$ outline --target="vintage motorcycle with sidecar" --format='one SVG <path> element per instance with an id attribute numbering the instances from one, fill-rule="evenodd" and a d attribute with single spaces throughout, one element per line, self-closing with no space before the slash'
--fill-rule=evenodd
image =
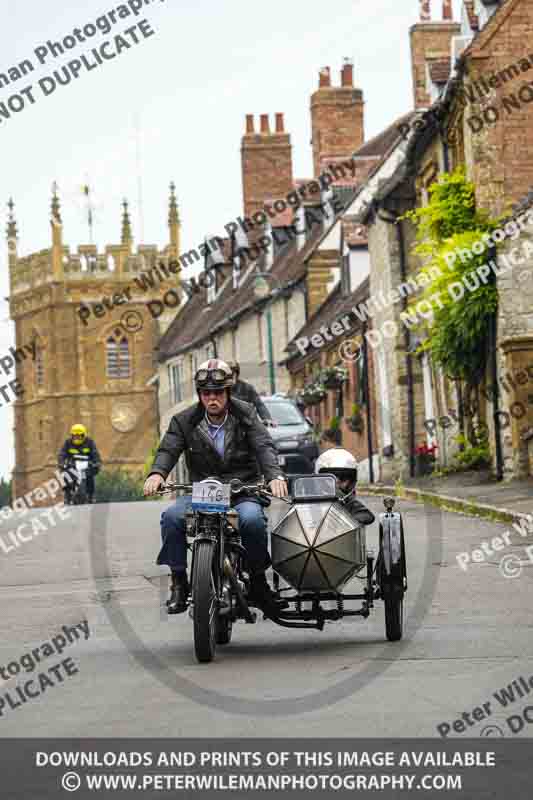
<path id="1" fill-rule="evenodd" d="M 334 621 L 350 616 L 368 617 L 376 599 L 383 600 L 385 608 L 385 630 L 388 641 L 401 640 L 403 629 L 403 598 L 408 585 L 402 516 L 393 510 L 395 498 L 384 498 L 385 512 L 379 515 L 379 552 L 377 557 L 366 545 L 366 531 L 346 510 L 338 496 L 335 475 L 293 476 L 290 481 L 290 497 L 284 500 L 288 508 L 271 530 L 271 553 L 274 591 L 278 600 L 286 601 L 278 613 L 269 618 L 282 627 L 323 629 L 326 621 Z M 192 494 L 192 506 L 186 517 L 188 545 L 192 548 L 190 614 L 193 620 L 195 654 L 200 663 L 214 660 L 217 645 L 228 644 L 231 639 L 233 623 L 240 619 L 250 624 L 256 623 L 257 615 L 248 604 L 249 578 L 246 568 L 246 552 L 240 539 L 238 514 L 230 505 L 240 494 L 255 498 L 269 506 L 272 496 L 264 484 L 246 485 L 237 480 L 225 485 L 213 477 L 190 485 L 167 483 L 158 493 L 176 491 Z M 363 592 L 343 594 L 342 589 L 354 576 L 364 580 Z M 348 609 L 345 603 L 362 599 L 361 608 Z M 287 584 L 281 589 L 280 578 Z"/>

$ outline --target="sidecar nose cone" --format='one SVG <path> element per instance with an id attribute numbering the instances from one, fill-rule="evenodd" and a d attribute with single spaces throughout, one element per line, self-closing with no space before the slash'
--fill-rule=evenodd
<path id="1" fill-rule="evenodd" d="M 290 585 L 299 590 L 318 591 L 334 591 L 347 582 L 354 574 L 365 566 L 366 560 L 365 532 L 338 503 L 317 503 L 295 504 L 276 526 L 272 532 L 272 557 L 273 567 Z"/>

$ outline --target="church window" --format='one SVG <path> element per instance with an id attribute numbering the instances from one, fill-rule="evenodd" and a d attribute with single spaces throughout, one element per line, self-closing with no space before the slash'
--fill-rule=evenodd
<path id="1" fill-rule="evenodd" d="M 106 342 L 106 350 L 107 376 L 111 378 L 126 378 L 130 377 L 130 362 L 129 343 L 127 338 L 121 329 L 117 328 L 108 338 Z"/>

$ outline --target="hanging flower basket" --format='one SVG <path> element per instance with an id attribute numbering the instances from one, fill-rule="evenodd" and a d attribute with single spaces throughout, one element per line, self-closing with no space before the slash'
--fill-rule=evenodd
<path id="1" fill-rule="evenodd" d="M 336 445 L 340 445 L 342 443 L 342 439 L 341 420 L 338 416 L 333 416 L 330 420 L 328 428 L 324 430 L 321 437 L 323 441 L 330 442 Z"/>
<path id="2" fill-rule="evenodd" d="M 352 412 L 351 416 L 345 419 L 348 428 L 353 432 L 362 433 L 364 430 L 364 419 L 361 413 L 360 408 L 357 404 L 353 404 L 352 408 Z"/>
<path id="3" fill-rule="evenodd" d="M 302 395 L 305 404 L 310 406 L 319 404 L 327 395 L 326 389 L 322 383 L 317 382 L 311 383 L 304 387 Z"/>
<path id="4" fill-rule="evenodd" d="M 321 374 L 321 380 L 326 389 L 335 389 L 339 388 L 348 381 L 348 369 L 338 366 L 336 367 L 331 367 L 324 370 Z"/>
<path id="5" fill-rule="evenodd" d="M 364 429 L 364 418 L 360 415 L 358 416 L 346 418 L 346 424 L 350 431 L 359 433 L 363 433 Z"/>

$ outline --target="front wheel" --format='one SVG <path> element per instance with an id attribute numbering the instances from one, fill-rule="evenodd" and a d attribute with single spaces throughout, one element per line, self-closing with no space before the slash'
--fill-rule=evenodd
<path id="1" fill-rule="evenodd" d="M 216 642 L 220 645 L 230 644 L 232 632 L 232 620 L 230 614 L 224 614 L 226 615 L 219 616 L 217 622 L 217 629 Z"/>
<path id="2" fill-rule="evenodd" d="M 217 618 L 218 614 L 216 586 L 213 573 L 215 567 L 214 560 L 215 548 L 211 542 L 199 542 L 194 553 L 194 569 L 192 586 L 194 636 L 194 642 L 196 658 L 201 663 L 211 662 L 215 656 L 217 637 Z"/>
<path id="3" fill-rule="evenodd" d="M 401 640 L 403 633 L 403 591 L 395 587 L 387 587 L 383 595 L 385 610 L 385 618 L 386 636 L 389 641 L 397 641 Z"/>

